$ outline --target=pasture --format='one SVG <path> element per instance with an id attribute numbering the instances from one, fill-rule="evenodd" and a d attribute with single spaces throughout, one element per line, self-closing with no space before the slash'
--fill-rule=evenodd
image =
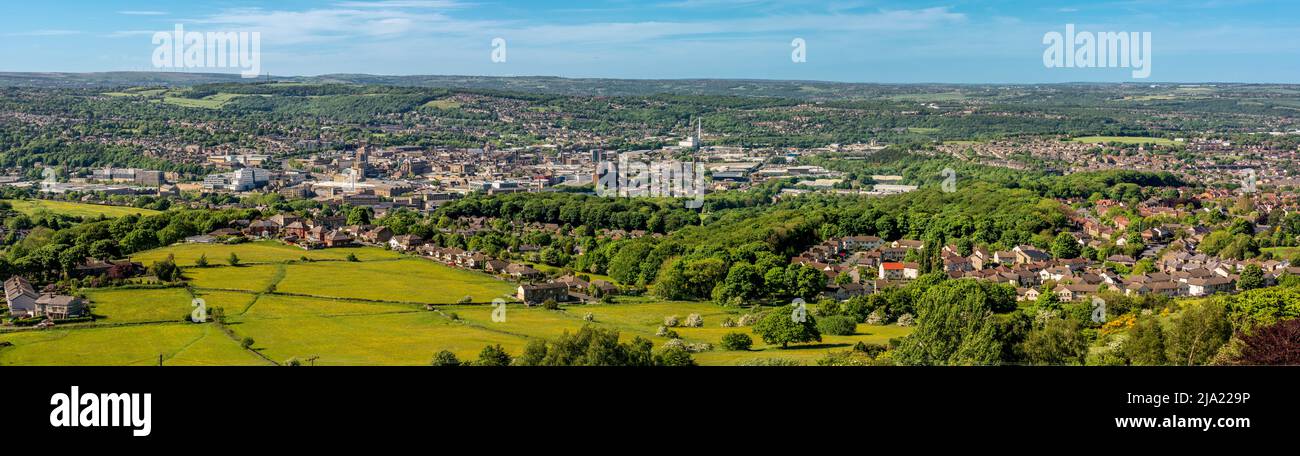
<path id="1" fill-rule="evenodd" d="M 12 205 L 14 210 L 30 216 L 42 211 L 46 211 L 54 214 L 87 218 L 94 218 L 101 215 L 112 218 L 133 214 L 146 215 L 154 215 L 160 211 L 124 206 L 102 205 L 74 202 L 43 200 L 4 200 Z"/>
<path id="2" fill-rule="evenodd" d="M 162 324 L 76 329 L 31 330 L 0 333 L 0 341 L 13 343 L 8 347 L 0 348 L 0 365 L 157 365 L 161 354 L 165 365 L 263 365 L 268 363 L 242 348 L 217 327 L 210 324 L 168 323 Z"/>
<path id="3" fill-rule="evenodd" d="M 304 257 L 314 261 L 344 261 L 349 253 L 354 254 L 361 260 L 396 259 L 403 257 L 399 253 L 371 247 L 355 247 L 313 250 L 306 250 L 273 241 L 256 241 L 232 245 L 220 244 L 180 244 L 139 253 L 132 255 L 131 260 L 148 265 L 165 258 L 169 255 L 174 255 L 177 265 L 184 267 L 193 266 L 200 256 L 205 255 L 210 265 L 224 265 L 232 251 L 239 257 L 241 264 L 277 263 L 297 261 Z"/>
<path id="4" fill-rule="evenodd" d="M 164 288 L 160 289 L 118 289 L 88 290 L 85 295 L 93 305 L 92 312 L 98 320 L 107 323 L 177 322 L 190 313 L 194 297 L 185 288 Z"/>
<path id="5" fill-rule="evenodd" d="M 340 265 L 332 263 L 301 263 L 288 266 L 284 279 L 277 284 L 276 292 L 338 298 L 431 304 L 453 304 L 467 296 L 478 302 L 489 302 L 495 298 L 509 299 L 515 292 L 515 284 L 480 273 L 453 268 L 420 258 L 409 258 L 393 261 L 365 261 Z"/>
<path id="6" fill-rule="evenodd" d="M 590 324 L 619 331 L 622 339 L 646 338 L 659 347 L 669 339 L 654 335 L 666 316 L 676 316 L 682 321 L 693 312 L 703 316 L 703 328 L 672 328 L 688 343 L 713 343 L 715 350 L 692 355 L 702 365 L 737 365 L 761 359 L 778 358 L 811 364 L 830 350 L 848 350 L 858 341 L 880 345 L 911 332 L 909 327 L 860 325 L 852 336 L 824 336 L 821 343 L 794 345 L 787 349 L 765 345 L 757 335 L 750 351 L 724 351 L 720 346 L 721 338 L 730 331 L 751 334 L 751 327 L 721 327 L 724 319 L 738 320 L 748 309 L 728 308 L 705 302 L 666 302 L 647 297 L 620 297 L 615 304 L 566 304 L 559 310 L 526 307 L 509 299 L 503 320 L 493 318 L 492 305 L 455 305 L 465 295 L 480 303 L 513 294 L 516 285 L 481 273 L 457 269 L 372 247 L 307 251 L 266 241 L 235 245 L 185 244 L 144 252 L 134 258 L 145 263 L 173 254 L 181 265 L 191 265 L 200 254 L 207 254 L 212 267 L 183 267 L 188 287 L 84 289 L 98 321 L 48 330 L 8 330 L 0 333 L 0 341 L 14 344 L 0 349 L 0 364 L 155 365 L 161 353 L 165 364 L 266 364 L 314 358 L 317 365 L 425 365 L 438 350 L 450 350 L 463 360 L 474 360 L 485 345 L 498 344 L 516 357 L 531 339 L 552 339 Z M 217 324 L 182 323 L 195 297 L 203 299 L 209 309 L 223 307 L 230 336 Z M 225 265 L 223 260 L 232 250 L 249 264 L 236 267 Z M 239 346 L 245 336 L 255 340 L 249 351 Z M 348 253 L 355 253 L 362 261 L 342 261 Z M 304 254 L 319 261 L 299 261 Z M 590 312 L 593 322 L 583 319 Z"/>
<path id="7" fill-rule="evenodd" d="M 182 107 L 209 109 L 219 109 L 223 107 L 232 100 L 245 95 L 241 94 L 225 93 L 223 92 L 201 98 L 190 98 L 170 96 L 166 96 L 162 99 L 164 103 Z"/>

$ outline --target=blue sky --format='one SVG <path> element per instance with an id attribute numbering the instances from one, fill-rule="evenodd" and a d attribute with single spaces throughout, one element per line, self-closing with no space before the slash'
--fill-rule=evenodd
<path id="1" fill-rule="evenodd" d="M 1152 76 L 1139 82 L 1300 82 L 1300 2 L 1235 0 L 1018 1 L 728 0 L 571 1 L 409 0 L 149 1 L 48 0 L 5 3 L 0 20 L 0 71 L 84 71 L 153 70 L 151 34 L 183 24 L 188 32 L 259 31 L 262 36 L 262 70 L 277 75 L 312 75 L 333 73 L 497 75 L 638 78 L 741 78 L 889 82 L 1025 83 L 1083 81 L 1134 81 L 1128 68 L 1044 68 L 1043 34 L 1074 25 L 1083 32 L 1152 32 Z M 491 42 L 496 36 L 507 40 L 507 62 L 491 62 Z M 799 37 L 807 43 L 807 62 L 791 62 L 791 41 Z"/>

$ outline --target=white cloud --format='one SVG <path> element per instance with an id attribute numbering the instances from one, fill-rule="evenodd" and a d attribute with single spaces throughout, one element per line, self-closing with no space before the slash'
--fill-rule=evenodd
<path id="1" fill-rule="evenodd" d="M 75 30 L 64 30 L 48 29 L 46 30 L 40 30 L 6 33 L 5 36 L 29 36 L 33 37 L 52 36 L 59 36 L 78 35 L 84 32 Z"/>
<path id="2" fill-rule="evenodd" d="M 141 36 L 151 36 L 159 30 L 124 30 L 122 31 L 114 31 L 105 35 L 107 38 L 121 38 Z"/>
<path id="3" fill-rule="evenodd" d="M 457 1 L 451 0 L 375 0 L 373 1 L 346 1 L 335 4 L 338 6 L 346 8 L 432 8 L 441 9 L 458 8 L 466 5 Z"/>
<path id="4" fill-rule="evenodd" d="M 501 25 L 495 22 L 453 20 L 441 12 L 425 10 L 416 11 L 406 7 L 383 8 L 374 5 L 389 3 L 404 5 L 432 5 L 446 2 L 419 2 L 396 1 L 392 2 L 365 2 L 371 7 L 315 9 L 296 11 L 250 8 L 230 9 L 207 17 L 184 21 L 224 30 L 261 31 L 265 45 L 270 46 L 393 37 L 417 33 L 467 33 L 489 26 Z"/>

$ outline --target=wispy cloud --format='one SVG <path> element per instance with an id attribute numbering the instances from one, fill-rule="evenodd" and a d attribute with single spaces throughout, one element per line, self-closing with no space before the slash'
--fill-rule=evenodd
<path id="1" fill-rule="evenodd" d="M 142 36 L 151 36 L 159 30 L 124 30 L 122 31 L 113 31 L 103 36 L 110 38 L 122 38 Z"/>
<path id="2" fill-rule="evenodd" d="M 675 22 L 629 22 L 531 26 L 509 31 L 534 39 L 550 42 L 642 42 L 650 40 L 690 37 L 726 36 L 781 33 L 894 32 L 929 30 L 948 24 L 964 22 L 967 16 L 944 7 L 913 10 L 899 10 L 857 14 L 812 14 L 769 16 Z"/>
<path id="3" fill-rule="evenodd" d="M 345 1 L 336 4 L 337 6 L 347 8 L 430 8 L 445 9 L 462 7 L 467 5 L 460 2 L 452 0 L 374 0 L 372 1 Z"/>
<path id="4" fill-rule="evenodd" d="M 162 11 L 138 10 L 127 10 L 125 11 L 118 11 L 118 14 L 134 16 L 160 16 L 169 14 L 168 12 Z"/>
<path id="5" fill-rule="evenodd" d="M 184 21 L 188 23 L 203 24 L 230 30 L 260 31 L 266 42 L 287 45 L 367 38 L 392 38 L 419 32 L 428 34 L 451 33 L 466 33 L 486 27 L 500 25 L 492 21 L 455 20 L 436 9 L 458 6 L 456 2 L 392 0 L 365 2 L 343 2 L 331 8 L 308 9 L 300 11 L 253 8 L 228 9 L 206 17 Z"/>
<path id="6" fill-rule="evenodd" d="M 49 29 L 45 30 L 39 30 L 7 33 L 4 35 L 17 37 L 20 36 L 39 37 L 48 36 L 60 36 L 77 35 L 83 33 L 82 31 L 74 30 L 68 30 Z"/>

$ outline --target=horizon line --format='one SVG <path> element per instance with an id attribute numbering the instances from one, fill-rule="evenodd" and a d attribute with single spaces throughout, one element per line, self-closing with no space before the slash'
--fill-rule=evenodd
<path id="1" fill-rule="evenodd" d="M 319 78 L 333 76 L 363 76 L 393 78 L 436 77 L 446 77 L 508 79 L 541 78 L 572 80 L 648 81 L 740 81 L 763 82 L 787 82 L 854 85 L 950 85 L 957 86 L 1004 85 L 1015 86 L 1038 85 L 1300 85 L 1300 82 L 1185 81 L 1137 81 L 1067 81 L 1045 82 L 945 82 L 929 81 L 907 82 L 873 82 L 807 79 L 736 78 L 714 77 L 649 78 L 570 76 L 548 75 L 490 75 L 417 73 L 413 74 L 339 73 L 333 73 L 290 75 L 274 75 L 270 73 L 251 78 L 244 78 L 239 73 L 135 70 L 108 70 L 104 71 L 0 71 L 0 76 L 31 75 L 92 75 L 115 74 L 144 74 L 210 76 L 226 77 L 251 82 L 273 78 Z"/>

